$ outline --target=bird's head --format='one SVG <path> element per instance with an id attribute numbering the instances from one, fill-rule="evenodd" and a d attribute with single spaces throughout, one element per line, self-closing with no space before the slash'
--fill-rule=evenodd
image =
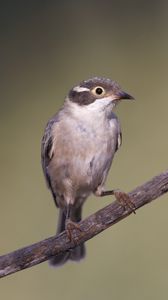
<path id="1" fill-rule="evenodd" d="M 72 88 L 69 93 L 68 97 L 68 101 L 75 103 L 79 106 L 81 107 L 86 106 L 91 109 L 97 110 L 101 109 L 105 109 L 107 106 L 111 106 L 111 108 L 115 107 L 120 101 L 126 99 L 130 100 L 134 99 L 132 96 L 123 91 L 119 85 L 114 81 L 110 79 L 95 77 L 92 78 L 84 81 L 83 81 L 78 85 Z"/>

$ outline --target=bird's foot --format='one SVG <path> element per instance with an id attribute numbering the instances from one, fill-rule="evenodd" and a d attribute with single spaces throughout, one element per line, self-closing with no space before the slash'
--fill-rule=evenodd
<path id="1" fill-rule="evenodd" d="M 129 195 L 126 193 L 120 190 L 114 190 L 114 195 L 116 199 L 119 203 L 125 210 L 129 211 L 129 210 L 135 214 L 136 214 L 136 207 L 134 203 L 132 201 Z"/>
<path id="2" fill-rule="evenodd" d="M 69 241 L 72 242 L 76 243 L 77 238 L 74 238 L 73 235 L 73 230 L 77 230 L 81 232 L 83 232 L 83 230 L 81 229 L 79 224 L 70 220 L 71 219 L 67 219 L 66 222 L 66 231 Z"/>

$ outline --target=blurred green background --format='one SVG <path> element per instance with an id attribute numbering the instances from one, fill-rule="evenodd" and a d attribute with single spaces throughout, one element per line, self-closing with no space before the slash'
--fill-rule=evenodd
<path id="1" fill-rule="evenodd" d="M 38 241 L 54 234 L 56 225 L 57 213 L 50 193 L 46 187 L 40 164 L 40 144 L 44 127 L 49 117 L 53 115 L 62 104 L 68 90 L 76 83 L 95 75 L 109 77 L 120 83 L 124 90 L 133 95 L 138 100 L 133 103 L 124 102 L 115 110 L 121 121 L 123 136 L 123 144 L 115 159 L 106 186 L 129 191 L 167 168 L 168 140 L 167 136 L 168 84 L 168 1 L 123 1 L 119 0 L 109 1 L 51 1 L 15 1 L 1 1 L 0 18 L 1 43 L 0 134 L 1 141 L 0 148 L 1 167 L 0 174 L 0 253 L 4 254 L 18 248 Z M 59 269 L 50 268 L 47 262 L 15 274 L 0 280 L 0 299 L 6 300 L 81 299 L 109 299 L 124 300 L 168 299 L 168 264 L 167 260 L 168 246 L 167 230 L 168 224 L 168 194 L 161 199 L 137 211 L 138 212 L 88 242 L 86 259 L 79 264 L 70 263 Z M 91 197 L 84 206 L 84 217 L 109 203 L 113 199 L 98 199 Z"/>

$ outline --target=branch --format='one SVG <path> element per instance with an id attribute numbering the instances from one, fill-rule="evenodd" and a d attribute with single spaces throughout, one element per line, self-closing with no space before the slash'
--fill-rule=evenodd
<path id="1" fill-rule="evenodd" d="M 43 262 L 49 259 L 53 256 L 64 252 L 69 250 L 82 243 L 92 238 L 109 227 L 123 219 L 131 214 L 131 211 L 125 211 L 116 200 L 113 203 L 98 211 L 84 220 L 79 223 L 82 230 L 82 232 L 79 230 L 73 230 L 73 241 L 70 241 L 67 236 L 66 231 L 57 236 L 51 237 L 32 245 L 23 248 L 2 256 L 0 256 L 0 278 L 16 272 L 33 266 Z M 159 197 L 164 194 L 168 192 L 168 170 L 167 170 L 136 189 L 129 193 L 129 197 L 130 196 L 137 209 Z"/>

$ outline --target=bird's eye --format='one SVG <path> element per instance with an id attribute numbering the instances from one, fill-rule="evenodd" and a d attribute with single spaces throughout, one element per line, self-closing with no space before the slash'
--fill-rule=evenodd
<path id="1" fill-rule="evenodd" d="M 103 93 L 103 89 L 99 87 L 97 88 L 96 88 L 95 92 L 96 90 L 96 94 L 101 95 Z"/>
<path id="2" fill-rule="evenodd" d="M 102 86 L 98 86 L 94 88 L 93 91 L 94 94 L 100 96 L 104 94 L 105 92 L 104 88 L 100 87 Z"/>

